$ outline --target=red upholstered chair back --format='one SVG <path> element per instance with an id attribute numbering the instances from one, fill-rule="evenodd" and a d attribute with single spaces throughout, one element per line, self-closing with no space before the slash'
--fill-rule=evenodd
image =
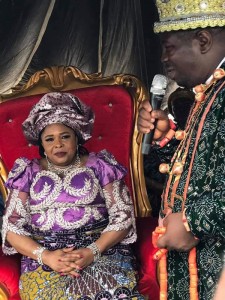
<path id="1" fill-rule="evenodd" d="M 111 151 L 119 161 L 129 169 L 129 163 L 133 126 L 133 104 L 126 90 L 119 86 L 102 86 L 98 87 L 93 87 L 68 91 L 74 94 L 85 103 L 92 107 L 95 114 L 95 121 L 92 139 L 84 146 L 90 151 L 98 151 L 104 149 Z M 24 97 L 2 103 L 0 111 L 0 126 L 5 129 L 0 131 L 0 137 L 1 142 L 0 147 L 0 151 L 7 169 L 10 170 L 16 158 L 23 156 L 30 158 L 38 157 L 38 147 L 28 144 L 23 135 L 21 125 L 28 115 L 32 106 L 41 98 L 42 94 Z M 131 177 L 127 176 L 127 183 L 131 189 Z"/>
<path id="2" fill-rule="evenodd" d="M 91 106 L 96 116 L 95 121 L 92 139 L 85 144 L 86 148 L 90 151 L 96 152 L 103 149 L 110 151 L 120 163 L 127 167 L 128 171 L 128 175 L 126 181 L 133 197 L 136 211 L 136 215 L 143 216 L 149 215 L 151 210 L 146 194 L 145 181 L 143 176 L 142 159 L 140 152 L 140 147 L 139 138 L 136 128 L 136 113 L 140 104 L 147 96 L 145 88 L 137 78 L 127 75 L 119 75 L 103 78 L 96 74 L 90 75 L 84 74 L 79 70 L 72 67 L 54 67 L 40 71 L 33 75 L 28 83 L 13 93 L 10 97 L 6 96 L 2 96 L 0 107 L 0 152 L 2 159 L 2 167 L 0 171 L 1 175 L 2 181 L 6 179 L 8 171 L 11 169 L 16 158 L 23 156 L 29 158 L 38 157 L 38 150 L 36 146 L 28 144 L 23 135 L 21 125 L 28 115 L 31 108 L 41 97 L 44 93 L 52 91 L 67 91 L 77 96 L 88 105 Z M 0 189 L 4 190 L 2 184 Z"/>

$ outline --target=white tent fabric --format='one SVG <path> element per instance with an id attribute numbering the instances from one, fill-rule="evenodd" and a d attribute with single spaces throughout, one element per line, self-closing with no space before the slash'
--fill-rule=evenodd
<path id="1" fill-rule="evenodd" d="M 149 60 L 146 54 L 146 44 L 143 29 L 145 25 L 152 27 L 154 20 L 154 13 L 150 18 L 149 23 L 144 25 L 143 20 L 144 0 L 63 0 L 0 0 L 0 37 L 1 41 L 0 48 L 0 94 L 10 92 L 12 87 L 27 80 L 33 73 L 46 67 L 57 65 L 74 66 L 87 73 L 101 72 L 105 76 L 117 73 L 126 73 L 135 75 L 148 85 L 152 78 L 155 69 L 159 68 L 158 64 L 150 70 L 145 62 Z M 151 61 L 158 53 L 151 52 Z"/>
<path id="2" fill-rule="evenodd" d="M 30 6 L 26 6 L 24 10 L 17 14 L 18 9 L 17 5 L 11 6 L 11 15 L 8 16 L 6 9 L 1 9 L 1 14 L 6 13 L 3 18 L 9 17 L 11 22 L 8 28 L 8 34 L 5 40 L 1 38 L 0 72 L 0 93 L 6 92 L 9 89 L 19 83 L 29 64 L 32 59 L 34 54 L 38 47 L 44 34 L 56 0 L 44 1 L 34 0 Z M 4 3 L 0 2 L 0 7 Z M 40 12 L 37 14 L 37 10 Z"/>

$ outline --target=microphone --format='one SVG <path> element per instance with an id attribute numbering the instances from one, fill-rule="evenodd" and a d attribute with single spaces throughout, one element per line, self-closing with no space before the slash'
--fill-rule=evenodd
<path id="1" fill-rule="evenodd" d="M 152 107 L 152 110 L 156 110 L 160 109 L 165 93 L 167 85 L 167 78 L 163 75 L 158 74 L 154 76 L 150 90 L 150 103 Z M 154 134 L 155 128 L 154 129 L 149 132 L 150 133 L 144 134 L 144 135 L 142 143 L 142 154 L 146 155 L 149 154 Z M 154 124 L 155 126 L 157 121 L 157 119 Z"/>

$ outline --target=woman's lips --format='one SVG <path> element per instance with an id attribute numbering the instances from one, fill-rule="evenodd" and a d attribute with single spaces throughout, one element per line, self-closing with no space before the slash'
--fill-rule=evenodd
<path id="1" fill-rule="evenodd" d="M 59 158 L 64 157 L 66 154 L 66 152 L 59 152 L 54 154 L 56 155 L 54 156 L 57 156 Z"/>

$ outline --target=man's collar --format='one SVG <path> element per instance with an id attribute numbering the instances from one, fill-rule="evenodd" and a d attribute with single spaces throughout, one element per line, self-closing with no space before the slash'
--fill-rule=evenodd
<path id="1" fill-rule="evenodd" d="M 217 67 L 216 69 L 220 68 L 224 63 L 225 65 L 225 57 L 224 57 Z M 213 75 L 211 75 L 206 81 L 205 83 L 206 85 L 210 83 L 213 78 Z M 195 87 L 191 90 L 196 94 L 195 89 Z"/>
<path id="2" fill-rule="evenodd" d="M 219 64 L 216 69 L 220 68 L 225 61 L 225 56 L 223 59 Z M 213 75 L 212 75 L 206 80 L 206 84 L 209 84 L 211 81 L 213 77 Z"/>

